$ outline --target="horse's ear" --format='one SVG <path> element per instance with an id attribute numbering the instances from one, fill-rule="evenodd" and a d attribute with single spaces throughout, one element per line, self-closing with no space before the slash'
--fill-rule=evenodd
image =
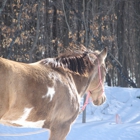
<path id="1" fill-rule="evenodd" d="M 99 58 L 101 63 L 104 61 L 107 56 L 107 55 L 108 50 L 106 46 L 100 53 L 98 58 Z"/>

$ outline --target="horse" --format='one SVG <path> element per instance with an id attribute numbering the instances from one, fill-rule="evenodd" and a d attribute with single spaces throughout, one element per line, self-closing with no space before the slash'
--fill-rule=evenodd
<path id="1" fill-rule="evenodd" d="M 107 50 L 106 48 L 101 51 L 90 51 L 92 50 L 77 51 L 64 54 L 54 58 L 48 58 L 32 63 L 27 64 L 21 62 L 17 62 L 3 58 L 0 58 L 0 124 L 6 125 L 20 127 L 43 128 L 48 129 L 50 133 L 49 140 L 65 140 L 68 133 L 69 133 L 72 124 L 77 117 L 79 113 L 80 107 L 80 100 L 87 91 L 90 92 L 90 96 L 94 105 L 100 105 L 104 103 L 106 99 L 104 92 L 103 82 L 106 74 L 105 59 L 107 55 Z"/>

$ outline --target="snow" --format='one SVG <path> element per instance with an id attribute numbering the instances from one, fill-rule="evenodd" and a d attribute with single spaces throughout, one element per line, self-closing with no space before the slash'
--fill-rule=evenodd
<path id="1" fill-rule="evenodd" d="M 86 111 L 86 123 L 82 123 L 82 114 L 80 114 L 74 123 L 71 128 L 71 130 L 67 137 L 67 140 L 140 140 L 140 98 L 136 98 L 140 96 L 140 89 L 113 87 L 109 87 L 105 86 L 105 92 L 107 97 L 107 101 L 102 105 L 97 107 L 98 106 L 93 106 L 91 102 L 88 105 Z M 49 132 L 42 129 L 21 128 L 11 127 L 0 125 L 0 140 L 47 140 L 49 136 Z M 3 134 L 7 134 L 12 135 L 14 136 L 1 136 Z M 42 133 L 34 134 L 32 133 L 41 132 L 39 131 L 43 131 Z M 22 135 L 27 134 L 24 136 Z M 18 135 L 16 136 L 13 135 Z"/>

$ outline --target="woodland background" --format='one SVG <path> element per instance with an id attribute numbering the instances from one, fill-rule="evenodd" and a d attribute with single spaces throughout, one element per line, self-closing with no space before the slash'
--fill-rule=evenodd
<path id="1" fill-rule="evenodd" d="M 123 72 L 126 77 L 129 76 L 137 85 L 137 87 L 140 87 L 140 0 L 0 0 L 0 56 L 6 58 L 18 61 L 27 63 L 34 62 L 47 57 L 54 57 L 68 49 L 78 48 L 82 44 L 88 48 L 93 50 L 97 49 L 100 50 L 101 46 L 93 37 L 93 35 L 97 37 L 104 45 L 106 47 L 108 47 L 110 53 L 119 61 L 122 66 Z M 129 85 L 121 77 L 117 71 L 107 59 L 106 63 L 108 68 L 108 74 L 111 86 L 119 86 L 126 87 Z"/>

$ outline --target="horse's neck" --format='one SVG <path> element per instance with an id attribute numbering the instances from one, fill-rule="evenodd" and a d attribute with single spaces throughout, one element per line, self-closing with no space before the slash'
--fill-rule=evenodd
<path id="1" fill-rule="evenodd" d="M 89 84 L 88 80 L 89 82 L 89 78 L 87 77 L 77 75 L 73 75 L 73 77 L 77 90 L 81 97 L 84 95 L 89 85 L 87 84 Z"/>

